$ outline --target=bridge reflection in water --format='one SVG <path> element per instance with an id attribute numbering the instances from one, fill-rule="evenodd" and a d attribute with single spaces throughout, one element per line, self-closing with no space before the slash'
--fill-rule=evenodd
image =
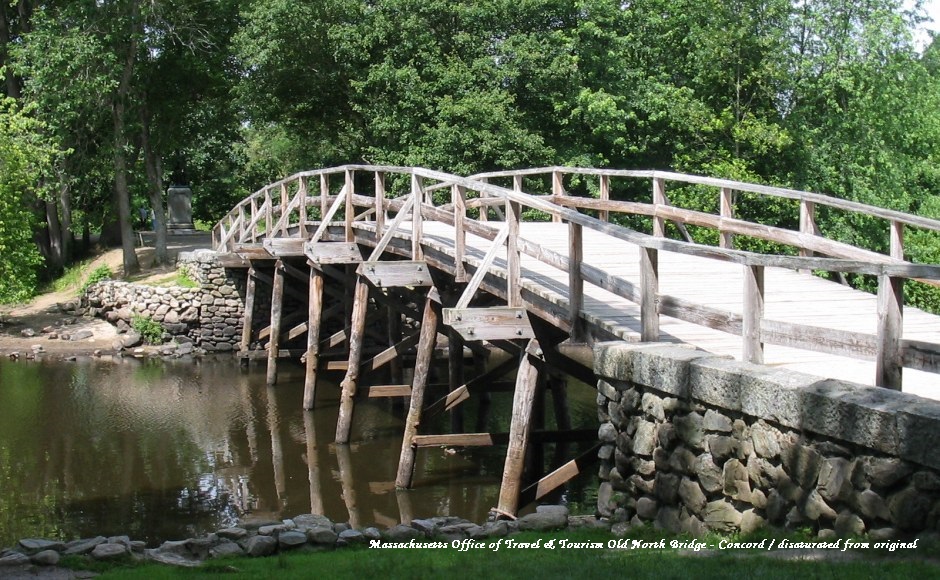
<path id="1" fill-rule="evenodd" d="M 416 466 L 416 489 L 396 494 L 394 480 L 400 447 L 404 412 L 384 400 L 367 401 L 358 407 L 354 445 L 332 444 L 338 405 L 338 389 L 325 388 L 316 411 L 303 411 L 297 403 L 303 389 L 303 369 L 287 363 L 281 367 L 278 387 L 266 386 L 264 369 L 242 372 L 228 361 L 216 358 L 199 361 L 153 361 L 0 363 L 0 507 L 0 545 L 7 546 L 24 537 L 82 537 L 125 534 L 154 543 L 202 534 L 235 524 L 278 520 L 303 513 L 322 513 L 335 521 L 382 528 L 418 517 L 452 515 L 482 522 L 497 499 L 502 463 L 499 454 L 454 452 L 441 449 L 422 455 Z M 594 421 L 593 394 L 583 385 L 572 411 L 585 424 Z M 494 430 L 508 426 L 508 393 L 493 405 L 488 419 Z M 583 491 L 583 481 L 568 498 L 576 501 Z"/>

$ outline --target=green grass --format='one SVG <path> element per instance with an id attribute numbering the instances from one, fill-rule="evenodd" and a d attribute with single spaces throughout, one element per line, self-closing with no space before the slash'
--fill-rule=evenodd
<path id="1" fill-rule="evenodd" d="M 75 264 L 65 269 L 64 273 L 59 277 L 52 281 L 47 291 L 59 292 L 76 288 L 80 295 L 92 284 L 100 281 L 113 278 L 113 271 L 106 265 L 102 265 L 96 268 L 89 273 L 90 260 L 86 260 Z"/>
<path id="2" fill-rule="evenodd" d="M 940 567 L 921 560 L 929 555 L 920 550 L 894 552 L 902 557 L 884 557 L 876 552 L 863 552 L 850 561 L 840 561 L 841 552 L 833 551 L 831 557 L 804 560 L 772 558 L 757 550 L 734 550 L 682 553 L 674 549 L 611 549 L 606 547 L 612 537 L 609 533 L 596 531 L 566 531 L 551 533 L 528 533 L 511 536 L 515 542 L 541 541 L 541 548 L 507 548 L 505 538 L 495 552 L 489 544 L 498 540 L 484 540 L 486 547 L 462 552 L 455 549 L 384 549 L 350 548 L 326 552 L 299 552 L 258 559 L 236 558 L 209 561 L 195 569 L 177 569 L 151 564 L 129 567 L 125 564 L 106 571 L 100 578 L 279 578 L 308 578 L 313 577 L 342 578 L 364 577 L 421 579 L 454 578 L 524 578 L 540 580 L 578 578 L 649 578 L 658 580 L 695 578 L 832 578 L 937 577 Z M 657 541 L 665 537 L 667 543 L 681 538 L 646 529 L 629 535 L 634 539 Z M 581 542 L 601 542 L 603 549 L 561 549 L 560 539 Z M 553 538 L 556 548 L 547 550 L 543 545 Z M 717 536 L 701 540 L 717 545 Z M 773 537 L 794 537 L 778 534 Z"/>

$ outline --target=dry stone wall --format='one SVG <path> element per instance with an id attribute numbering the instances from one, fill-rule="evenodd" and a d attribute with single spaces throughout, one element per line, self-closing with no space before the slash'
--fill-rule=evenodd
<path id="1" fill-rule="evenodd" d="M 604 343 L 595 348 L 601 468 L 597 512 L 617 522 L 647 523 L 675 532 L 748 532 L 766 525 L 813 529 L 822 538 L 863 535 L 880 540 L 937 529 L 940 516 L 940 448 L 935 442 L 940 431 L 940 403 L 907 394 L 734 361 L 680 346 Z"/>
<path id="2" fill-rule="evenodd" d="M 214 251 L 199 250 L 194 252 L 181 253 L 178 259 L 178 268 L 197 284 L 199 288 L 153 287 L 117 281 L 105 281 L 94 284 L 87 289 L 84 298 L 89 314 L 102 317 L 119 326 L 129 325 L 134 315 L 148 317 L 162 324 L 166 332 L 179 342 L 188 342 L 207 352 L 223 352 L 237 350 L 241 338 L 244 308 L 245 271 L 223 268 L 216 263 Z"/>

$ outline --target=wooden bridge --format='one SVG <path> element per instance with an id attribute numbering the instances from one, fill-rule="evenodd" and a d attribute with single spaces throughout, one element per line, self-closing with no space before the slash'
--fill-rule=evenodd
<path id="1" fill-rule="evenodd" d="M 512 516 L 528 500 L 540 498 L 578 473 L 591 451 L 522 488 L 528 442 L 596 439 L 596 432 L 571 430 L 567 417 L 564 375 L 594 384 L 589 345 L 606 340 L 682 342 L 742 360 L 896 389 L 927 395 L 940 397 L 940 318 L 903 305 L 906 280 L 940 286 L 940 266 L 904 261 L 904 232 L 911 228 L 939 235 L 938 221 L 812 193 L 674 173 L 553 167 L 462 177 L 425 169 L 353 165 L 300 173 L 263 188 L 237 205 L 213 230 L 213 245 L 226 266 L 248 269 L 241 357 L 267 359 L 268 382 L 276 383 L 278 358 L 300 356 L 307 364 L 303 408 L 314 407 L 318 372 L 324 369 L 345 370 L 336 435 L 337 443 L 348 443 L 356 397 L 407 397 L 409 403 L 396 486 L 410 488 L 416 450 L 433 446 L 508 445 L 498 511 Z M 889 256 L 828 239 L 815 223 L 816 210 L 883 220 L 891 238 Z M 502 388 L 514 391 L 510 433 L 464 433 L 460 403 Z M 770 202 L 787 205 L 799 230 L 752 222 L 734 216 L 739 207 Z M 437 401 L 425 401 L 438 336 L 446 336 L 449 364 L 446 394 Z M 813 275 L 814 270 L 838 277 L 857 273 L 878 280 L 877 297 Z M 712 213 L 670 206 L 666 187 L 689 189 Z M 735 249 L 744 238 L 774 243 L 793 254 L 761 254 Z M 429 416 L 451 412 L 452 434 L 426 433 Z M 545 431 L 541 397 L 551 391 L 557 429 Z M 490 348 L 510 353 L 509 361 L 486 365 Z M 473 378 L 464 377 L 466 352 L 474 354 Z M 716 241 L 715 246 L 695 242 L 693 236 Z M 498 380 L 515 370 L 514 384 Z"/>

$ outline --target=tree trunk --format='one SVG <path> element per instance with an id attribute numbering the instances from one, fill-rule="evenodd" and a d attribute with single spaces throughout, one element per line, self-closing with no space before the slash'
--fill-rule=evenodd
<path id="1" fill-rule="evenodd" d="M 115 174 L 114 179 L 114 191 L 116 198 L 123 254 L 123 265 L 125 277 L 138 272 L 140 268 L 136 253 L 134 235 L 131 218 L 130 198 L 126 162 L 126 143 L 124 122 L 125 108 L 122 96 L 119 91 L 112 108 L 114 131 L 114 150 L 113 161 Z"/>
<path id="2" fill-rule="evenodd" d="M 72 262 L 73 254 L 74 239 L 72 232 L 72 226 L 71 189 L 64 174 L 60 176 L 59 199 L 60 237 L 61 247 L 61 251 L 64 265 Z"/>
<path id="3" fill-rule="evenodd" d="M 9 15 L 7 13 L 9 2 L 0 2 L 0 67 L 7 65 L 9 61 L 8 54 L 8 48 L 11 44 L 11 28 Z M 5 76 L 5 83 L 7 96 L 18 99 L 21 95 L 19 79 L 7 69 Z"/>
<path id="4" fill-rule="evenodd" d="M 58 206 L 55 200 L 45 200 L 45 213 L 48 239 L 49 241 L 49 253 L 47 266 L 51 274 L 55 276 L 61 273 L 64 267 L 65 261 L 63 249 L 61 223 L 60 224 Z"/>
<path id="5" fill-rule="evenodd" d="M 167 230 L 163 199 L 162 164 L 159 156 L 154 151 L 151 145 L 149 114 L 145 104 L 140 108 L 141 128 L 141 143 L 148 184 L 150 201 L 155 223 L 155 265 L 163 265 L 169 262 L 167 247 Z"/>

